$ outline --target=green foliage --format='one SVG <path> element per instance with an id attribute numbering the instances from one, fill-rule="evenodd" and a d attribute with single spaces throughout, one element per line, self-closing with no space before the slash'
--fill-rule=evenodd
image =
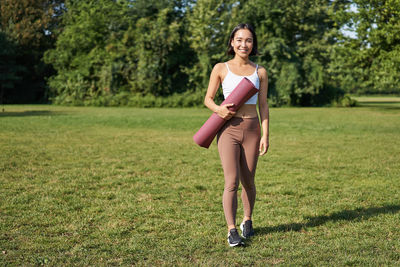
<path id="1" fill-rule="evenodd" d="M 344 5 L 340 2 L 326 1 L 297 1 L 293 0 L 279 1 L 269 1 L 253 0 L 247 2 L 243 8 L 246 15 L 245 20 L 252 22 L 256 27 L 259 38 L 260 62 L 268 69 L 270 82 L 269 87 L 271 100 L 278 105 L 323 105 L 331 102 L 341 91 L 331 83 L 328 73 L 328 64 L 330 60 L 330 48 L 335 43 L 334 36 L 339 26 L 335 24 L 331 15 L 333 11 L 343 9 Z"/>
<path id="2" fill-rule="evenodd" d="M 178 80 L 186 78 L 181 76 L 178 63 L 182 58 L 178 53 L 182 38 L 180 36 L 180 25 L 173 16 L 171 8 L 164 8 L 153 16 L 140 18 L 130 30 L 126 36 L 129 49 L 128 60 L 132 62 L 136 61 L 135 70 L 130 73 L 129 82 L 132 92 L 144 94 L 151 94 L 155 96 L 166 96 L 174 93 L 174 86 L 178 87 L 175 92 L 179 92 L 178 88 L 185 85 Z"/>
<path id="3" fill-rule="evenodd" d="M 46 33 L 46 31 L 53 31 L 56 25 L 58 12 L 56 10 L 61 9 L 62 0 L 55 0 L 51 1 L 41 0 L 21 0 L 17 1 L 11 0 L 2 0 L 0 6 L 0 22 L 1 28 L 7 35 L 18 43 L 26 48 L 36 48 L 36 50 L 42 51 L 48 48 L 52 45 L 52 39 L 56 36 L 52 36 Z"/>
<path id="4" fill-rule="evenodd" d="M 9 96 L 8 90 L 13 90 L 18 84 L 21 80 L 20 74 L 25 70 L 22 67 L 16 64 L 16 60 L 17 56 L 16 51 L 16 47 L 15 43 L 10 40 L 7 35 L 0 31 L 0 92 L 0 103 L 6 103 L 5 97 Z"/>
<path id="5" fill-rule="evenodd" d="M 356 107 L 358 104 L 357 100 L 353 98 L 352 99 L 349 95 L 345 95 L 343 96 L 338 98 L 334 101 L 333 101 L 332 105 L 338 107 Z"/>
<path id="6" fill-rule="evenodd" d="M 55 98 L 55 104 L 59 104 L 77 106 L 121 106 L 142 107 L 146 108 L 153 107 L 198 107 L 203 106 L 204 95 L 199 92 L 185 92 L 180 94 L 176 93 L 168 96 L 155 96 L 151 94 L 144 95 L 137 93 L 133 93 L 126 91 L 115 94 L 105 94 L 90 98 L 86 98 L 82 100 L 77 97 L 73 98 L 65 94 L 65 99 L 59 97 Z"/>
<path id="7" fill-rule="evenodd" d="M 66 2 L 68 13 L 64 18 L 65 29 L 58 39 L 56 48 L 47 52 L 45 56 L 46 62 L 53 64 L 59 73 L 49 81 L 55 103 L 73 104 L 96 103 L 108 103 L 109 101 L 95 100 L 99 98 L 107 99 L 115 96 L 115 103 L 119 103 L 119 95 L 130 92 L 134 98 L 138 95 L 166 96 L 182 92 L 186 83 L 186 75 L 180 71 L 185 65 L 185 44 L 181 36 L 182 28 L 179 17 L 171 4 L 167 3 L 163 7 L 155 1 L 139 1 L 133 5 L 128 1 L 123 1 L 101 0 L 103 1 L 73 2 Z M 152 6 L 154 13 L 140 12 L 145 6 Z"/>
<path id="8" fill-rule="evenodd" d="M 0 64 L 10 64 L 9 68 L 2 68 L 2 83 L 1 88 L 7 87 L 7 90 L 2 89 L 4 93 L 4 98 L 7 103 L 41 102 L 46 101 L 46 97 L 45 93 L 46 85 L 45 79 L 52 74 L 52 68 L 42 62 L 42 58 L 44 51 L 51 48 L 57 35 L 57 24 L 59 16 L 62 11 L 61 5 L 63 1 L 59 0 L 50 1 L 40 0 L 22 0 L 18 1 L 8 0 L 2 0 L 0 4 L 0 32 L 1 36 L 0 47 L 1 54 L 3 60 Z"/>
<path id="9" fill-rule="evenodd" d="M 188 23 L 187 36 L 188 41 L 193 51 L 195 57 L 195 61 L 192 65 L 188 66 L 185 70 L 189 77 L 188 89 L 202 92 L 204 96 L 208 86 L 209 76 L 214 65 L 217 63 L 228 59 L 226 54 L 228 38 L 231 30 L 233 9 L 233 4 L 238 1 L 205 0 L 199 0 L 187 16 Z"/>
<path id="10" fill-rule="evenodd" d="M 354 9 L 347 14 L 347 23 L 357 34 L 356 38 L 341 37 L 336 49 L 336 56 L 332 61 L 333 78 L 338 86 L 349 93 L 358 94 L 374 93 L 372 94 L 399 94 L 400 90 L 399 86 L 400 80 L 400 38 L 398 33 L 400 29 L 400 2 L 396 0 L 379 1 L 353 0 Z"/>
<path id="11" fill-rule="evenodd" d="M 90 1 L 86 2 L 78 1 L 67 1 L 66 6 L 68 11 L 63 18 L 64 31 L 60 35 L 57 41 L 55 49 L 46 51 L 45 60 L 48 64 L 52 64 L 58 73 L 50 79 L 49 84 L 52 90 L 51 95 L 57 97 L 54 102 L 69 103 L 84 102 L 86 98 L 94 98 L 102 94 L 104 90 L 112 90 L 113 80 L 109 77 L 114 75 L 112 66 L 109 65 L 111 55 L 105 51 L 106 45 L 112 35 L 120 35 L 119 29 L 127 28 L 126 22 L 124 25 L 124 13 L 122 12 L 121 5 L 116 4 L 112 1 Z"/>
<path id="12" fill-rule="evenodd" d="M 270 1 L 256 0 L 235 1 L 209 0 L 187 1 L 167 0 L 91 0 L 87 1 L 65 0 L 46 1 L 42 0 L 5 0 L 0 3 L 0 32 L 5 36 L 0 43 L 0 49 L 12 52 L 3 59 L 11 64 L 9 69 L 3 69 L 3 86 L 7 101 L 16 102 L 24 97 L 28 99 L 51 99 L 53 103 L 72 105 L 137 105 L 175 106 L 186 101 L 174 101 L 189 96 L 188 104 L 202 105 L 212 67 L 217 63 L 231 59 L 226 54 L 229 33 L 238 23 L 249 22 L 255 26 L 258 37 L 260 55 L 251 59 L 265 67 L 269 75 L 269 100 L 272 105 L 313 106 L 329 105 L 333 101 L 338 101 L 344 94 L 389 93 L 398 94 L 400 81 L 400 18 L 400 2 L 396 0 L 377 1 L 355 0 Z M 356 38 L 345 36 L 342 31 L 346 29 L 355 29 Z M 149 104 L 139 104 L 139 100 L 129 102 L 129 98 L 142 100 Z M 222 101 L 222 94 L 218 91 L 217 102 Z M 43 91 L 48 87 L 47 96 Z M 45 79 L 51 76 L 45 85 Z"/>

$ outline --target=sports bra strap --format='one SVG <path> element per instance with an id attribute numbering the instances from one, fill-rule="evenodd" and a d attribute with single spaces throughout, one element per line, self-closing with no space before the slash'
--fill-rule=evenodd
<path id="1" fill-rule="evenodd" d="M 229 67 L 227 63 L 228 62 L 225 62 L 226 68 L 227 66 L 228 71 L 230 71 Z"/>
<path id="2" fill-rule="evenodd" d="M 230 71 L 229 67 L 226 61 L 225 64 L 228 70 L 229 73 Z M 256 71 L 255 71 L 257 74 L 258 76 L 258 64 L 256 64 Z"/>

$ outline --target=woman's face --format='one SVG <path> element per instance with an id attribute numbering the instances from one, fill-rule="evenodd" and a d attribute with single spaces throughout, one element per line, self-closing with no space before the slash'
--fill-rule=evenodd
<path id="1" fill-rule="evenodd" d="M 231 40 L 231 44 L 233 48 L 236 55 L 243 57 L 249 56 L 252 50 L 253 46 L 253 36 L 251 32 L 247 29 L 241 29 L 236 32 L 232 41 Z"/>

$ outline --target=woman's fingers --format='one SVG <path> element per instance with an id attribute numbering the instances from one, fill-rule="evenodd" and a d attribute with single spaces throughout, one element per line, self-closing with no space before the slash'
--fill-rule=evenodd
<path id="1" fill-rule="evenodd" d="M 234 105 L 232 102 L 231 104 L 227 104 L 224 106 L 226 106 L 228 110 L 229 118 L 229 119 L 235 115 L 237 113 L 228 109 L 230 107 L 233 107 Z"/>
<path id="2" fill-rule="evenodd" d="M 261 156 L 265 153 L 264 150 L 263 142 L 260 142 L 259 149 L 259 155 Z"/>
<path id="3" fill-rule="evenodd" d="M 221 117 L 226 120 L 229 120 L 233 115 L 234 117 L 235 113 L 236 112 L 229 110 L 229 107 L 231 107 L 235 105 L 232 103 L 230 104 L 225 104 L 221 106 L 221 109 L 219 113 L 217 114 Z"/>
<path id="4" fill-rule="evenodd" d="M 268 142 L 266 142 L 263 140 L 260 141 L 259 153 L 260 151 L 260 156 L 261 156 L 267 153 L 269 146 Z"/>

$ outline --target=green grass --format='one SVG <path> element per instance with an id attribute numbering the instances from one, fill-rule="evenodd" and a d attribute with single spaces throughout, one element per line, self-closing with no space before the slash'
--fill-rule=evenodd
<path id="1" fill-rule="evenodd" d="M 167 109 L 99 108 L 44 106 L 4 106 L 5 112 L 0 112 L 0 266 L 60 265 L 97 266 L 124 265 L 214 265 L 221 266 L 244 265 L 313 265 L 322 266 L 365 265 L 400 265 L 400 182 L 400 109 L 384 107 L 334 108 L 289 108 L 271 109 L 271 145 L 269 153 L 260 159 L 256 175 L 257 199 L 254 216 L 255 235 L 244 247 L 229 249 L 226 240 L 226 229 L 221 202 L 223 187 L 223 176 L 215 143 L 207 150 L 195 145 L 191 137 L 211 113 L 205 109 Z M 239 221 L 242 213 L 241 207 L 238 212 Z"/>
<path id="2" fill-rule="evenodd" d="M 353 98 L 358 102 L 359 106 L 368 107 L 380 108 L 393 109 L 399 109 L 400 111 L 400 96 L 395 96 L 393 95 L 389 96 L 375 95 L 377 96 L 371 95 L 368 95 L 364 96 L 352 96 L 352 99 Z"/>

